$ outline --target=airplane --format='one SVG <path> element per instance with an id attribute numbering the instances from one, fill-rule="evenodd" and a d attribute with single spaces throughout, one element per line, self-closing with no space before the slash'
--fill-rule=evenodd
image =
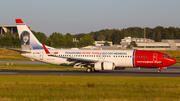
<path id="1" fill-rule="evenodd" d="M 71 66 L 78 67 L 82 67 L 86 66 L 87 68 L 86 70 L 88 73 L 93 71 L 95 72 L 107 70 L 118 70 L 125 69 L 125 67 L 143 67 L 156 68 L 159 70 L 156 72 L 161 72 L 161 69 L 166 69 L 168 65 L 169 66 L 175 64 L 177 61 L 166 54 L 161 52 L 144 50 L 92 50 L 94 49 L 88 50 L 84 50 L 76 48 L 66 49 L 56 49 L 52 47 L 50 47 L 40 43 L 30 30 L 26 25 L 21 19 L 15 19 L 20 40 L 21 40 L 21 44 L 22 50 L 17 50 L 13 49 L 11 50 L 19 51 L 21 55 L 31 59 L 31 60 L 35 60 L 47 63 L 56 65 Z"/>

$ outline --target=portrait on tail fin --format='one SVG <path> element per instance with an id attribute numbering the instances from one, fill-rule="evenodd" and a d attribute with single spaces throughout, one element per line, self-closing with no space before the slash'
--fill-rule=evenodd
<path id="1" fill-rule="evenodd" d="M 33 49 L 31 45 L 30 44 L 30 33 L 27 31 L 23 31 L 20 37 L 21 39 L 20 38 L 21 42 L 21 45 L 23 50 L 32 50 Z"/>

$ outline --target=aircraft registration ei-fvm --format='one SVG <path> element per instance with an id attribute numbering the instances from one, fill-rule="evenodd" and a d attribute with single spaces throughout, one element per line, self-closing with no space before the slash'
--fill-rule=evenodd
<path id="1" fill-rule="evenodd" d="M 161 73 L 161 69 L 166 69 L 168 65 L 169 66 L 175 64 L 177 61 L 166 54 L 161 52 L 154 51 L 140 50 L 92 50 L 94 49 L 88 50 L 82 50 L 77 48 L 67 49 L 56 49 L 45 45 L 40 43 L 33 34 L 30 30 L 21 19 L 17 19 L 15 20 L 16 22 L 18 31 L 20 40 L 21 40 L 21 44 L 22 50 L 16 50 L 14 51 L 19 51 L 21 55 L 31 59 L 51 64 L 58 65 L 70 65 L 76 67 L 81 67 L 85 66 L 89 67 L 85 70 L 88 72 L 92 72 L 93 69 L 95 72 L 103 70 L 116 70 L 125 69 L 125 67 L 142 67 L 157 68 L 159 73 L 160 71 Z"/>

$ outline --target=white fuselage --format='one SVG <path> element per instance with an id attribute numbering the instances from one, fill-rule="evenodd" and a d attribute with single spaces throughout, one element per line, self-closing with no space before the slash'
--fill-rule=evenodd
<path id="1" fill-rule="evenodd" d="M 70 49 L 51 49 L 49 50 L 52 56 L 53 55 L 58 56 L 60 57 L 55 57 L 49 56 L 45 53 L 44 49 L 40 49 L 38 50 L 31 50 L 31 53 L 24 53 L 20 55 L 30 58 L 31 59 L 32 59 L 47 63 L 58 65 L 74 65 L 73 62 L 69 62 L 68 63 L 67 58 L 61 58 L 64 57 L 71 57 L 81 59 L 95 60 L 100 61 L 109 61 L 114 62 L 116 67 L 133 67 L 133 61 L 134 59 L 133 54 L 134 50 L 84 50 L 74 49 L 76 50 Z"/>

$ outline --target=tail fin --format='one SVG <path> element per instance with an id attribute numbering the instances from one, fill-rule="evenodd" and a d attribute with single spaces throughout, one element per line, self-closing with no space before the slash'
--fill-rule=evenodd
<path id="1" fill-rule="evenodd" d="M 16 22 L 18 31 L 19 37 L 21 41 L 21 44 L 22 50 L 28 50 L 39 49 L 43 49 L 43 46 L 42 45 L 33 34 L 30 30 L 21 19 L 17 19 L 15 20 Z M 48 48 L 50 48 L 49 46 Z"/>

